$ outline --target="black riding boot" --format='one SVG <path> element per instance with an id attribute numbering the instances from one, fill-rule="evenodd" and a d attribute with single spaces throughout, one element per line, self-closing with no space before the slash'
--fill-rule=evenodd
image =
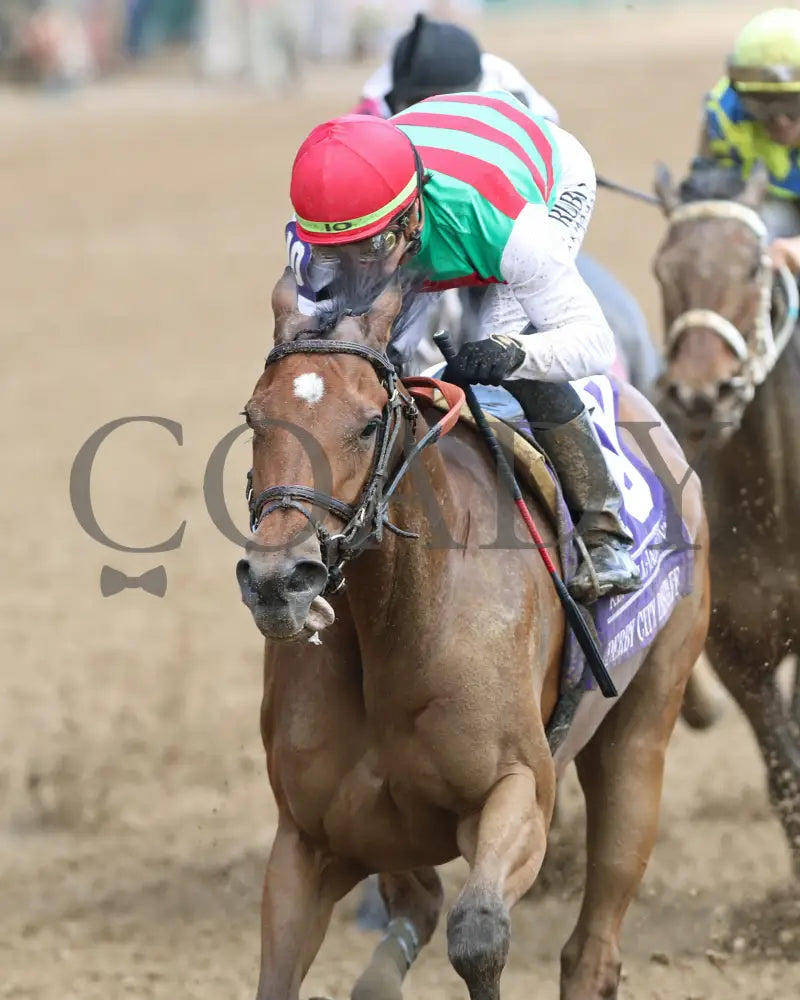
<path id="1" fill-rule="evenodd" d="M 583 561 L 569 586 L 572 596 L 584 603 L 591 603 L 600 597 L 634 591 L 641 585 L 640 571 L 629 553 L 633 539 L 621 519 L 622 498 L 617 484 L 609 470 L 590 417 L 574 389 L 568 384 L 540 383 L 516 380 L 503 383 L 520 402 L 538 441 L 558 474 L 566 502 L 575 523 L 576 530 L 586 547 L 592 566 Z"/>

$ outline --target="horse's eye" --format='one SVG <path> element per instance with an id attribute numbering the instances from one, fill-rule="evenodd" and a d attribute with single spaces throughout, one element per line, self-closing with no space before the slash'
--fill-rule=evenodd
<path id="1" fill-rule="evenodd" d="M 365 425 L 360 434 L 360 438 L 365 441 L 372 437 L 376 432 L 380 425 L 380 418 L 372 418 Z"/>

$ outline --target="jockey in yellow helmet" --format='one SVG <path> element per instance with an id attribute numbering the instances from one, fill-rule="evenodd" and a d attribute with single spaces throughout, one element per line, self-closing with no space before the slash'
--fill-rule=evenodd
<path id="1" fill-rule="evenodd" d="M 700 154 L 739 169 L 746 177 L 757 161 L 762 160 L 769 173 L 769 199 L 763 207 L 762 214 L 773 241 L 770 251 L 775 265 L 787 264 L 795 272 L 800 271 L 800 8 L 776 8 L 762 13 L 750 20 L 740 32 L 728 62 L 728 72 L 707 96 Z"/>

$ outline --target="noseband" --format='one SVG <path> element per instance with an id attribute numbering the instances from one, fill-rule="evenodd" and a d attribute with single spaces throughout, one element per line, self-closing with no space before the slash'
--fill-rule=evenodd
<path id="1" fill-rule="evenodd" d="M 691 327 L 700 326 L 710 329 L 730 347 L 743 366 L 742 387 L 746 396 L 751 399 L 754 391 L 769 375 L 792 336 L 798 317 L 798 288 L 795 278 L 785 266 L 777 270 L 777 277 L 783 288 L 786 300 L 786 317 L 776 334 L 772 327 L 771 313 L 774 273 L 768 253 L 768 241 L 766 225 L 755 210 L 738 202 L 709 200 L 693 202 L 678 207 L 669 217 L 670 229 L 685 221 L 715 218 L 740 221 L 758 238 L 761 256 L 760 303 L 751 345 L 731 321 L 714 310 L 701 308 L 688 309 L 674 319 L 667 332 L 665 344 L 666 352 L 669 357 L 683 333 Z"/>
<path id="2" fill-rule="evenodd" d="M 253 489 L 253 470 L 248 471 L 246 495 L 250 514 L 250 528 L 254 534 L 265 517 L 277 510 L 296 510 L 310 523 L 320 544 L 322 559 L 328 569 L 328 579 L 324 594 L 336 593 L 344 584 L 343 565 L 362 552 L 372 540 L 381 542 L 384 527 L 402 537 L 417 538 L 415 533 L 405 531 L 390 522 L 387 515 L 388 505 L 401 480 L 416 457 L 429 445 L 435 442 L 454 425 L 464 401 L 463 390 L 436 382 L 435 387 L 444 392 L 451 409 L 416 442 L 388 485 L 389 467 L 401 429 L 405 426 L 413 437 L 419 412 L 414 398 L 401 390 L 401 383 L 395 368 L 385 355 L 367 346 L 355 342 L 308 339 L 282 344 L 271 351 L 266 360 L 265 369 L 294 354 L 344 354 L 358 357 L 370 363 L 388 396 L 377 435 L 373 462 L 368 480 L 356 504 L 349 504 L 316 489 L 300 485 L 281 485 L 268 487 L 256 496 Z M 313 506 L 328 511 L 345 524 L 340 533 L 331 533 L 312 513 Z M 432 384 L 435 380 L 409 379 L 408 384 Z"/>

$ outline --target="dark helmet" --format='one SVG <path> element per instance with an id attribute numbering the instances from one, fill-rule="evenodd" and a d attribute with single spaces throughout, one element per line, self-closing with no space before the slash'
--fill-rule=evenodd
<path id="1" fill-rule="evenodd" d="M 422 14 L 418 14 L 411 30 L 399 39 L 395 47 L 392 62 L 393 88 L 388 100 L 394 112 L 404 106 L 437 94 L 472 90 L 479 86 L 482 74 L 480 45 L 468 31 L 453 23 L 430 21 Z"/>

